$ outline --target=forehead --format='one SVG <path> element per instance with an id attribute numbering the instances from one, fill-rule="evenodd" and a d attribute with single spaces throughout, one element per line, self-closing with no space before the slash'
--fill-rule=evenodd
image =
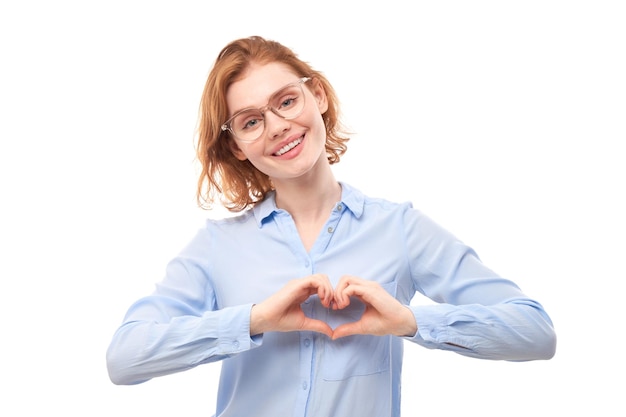
<path id="1" fill-rule="evenodd" d="M 226 97 L 229 113 L 232 114 L 242 109 L 250 107 L 260 107 L 265 105 L 272 94 L 287 84 L 298 81 L 299 77 L 290 67 L 280 63 L 273 62 L 268 64 L 260 65 L 254 64 L 247 69 L 242 78 L 231 84 L 226 93 Z"/>

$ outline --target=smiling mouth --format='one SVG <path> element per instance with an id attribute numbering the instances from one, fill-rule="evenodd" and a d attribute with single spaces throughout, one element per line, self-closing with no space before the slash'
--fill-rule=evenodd
<path id="1" fill-rule="evenodd" d="M 286 153 L 297 146 L 298 145 L 302 142 L 302 137 L 299 138 L 289 143 L 273 154 L 276 156 L 280 156 Z"/>

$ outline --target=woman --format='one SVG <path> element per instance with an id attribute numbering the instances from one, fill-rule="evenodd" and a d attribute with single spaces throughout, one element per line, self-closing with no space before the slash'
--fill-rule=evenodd
<path id="1" fill-rule="evenodd" d="M 411 206 L 370 197 L 335 179 L 331 167 L 345 153 L 347 138 L 342 135 L 337 98 L 328 80 L 283 45 L 256 36 L 233 41 L 221 51 L 207 80 L 201 104 L 198 153 L 203 168 L 197 188 L 200 204 L 220 202 L 238 215 L 221 220 L 210 220 L 181 253 L 167 265 L 166 275 L 151 295 L 134 302 L 108 348 L 107 361 L 110 377 L 115 384 L 135 384 L 211 362 L 223 361 L 215 416 L 399 416 L 403 339 L 432 349 L 442 349 L 477 358 L 519 361 L 549 359 L 555 354 L 556 338 L 550 318 L 538 302 L 526 296 L 514 283 L 497 275 L 481 263 L 474 251 Z M 409 305 L 416 291 L 438 303 L 419 306 Z"/>

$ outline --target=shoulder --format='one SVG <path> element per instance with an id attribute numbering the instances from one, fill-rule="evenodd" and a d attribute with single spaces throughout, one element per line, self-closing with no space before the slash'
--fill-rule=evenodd
<path id="1" fill-rule="evenodd" d="M 249 212 L 244 212 L 236 215 L 220 218 L 209 218 L 205 219 L 203 224 L 197 229 L 195 234 L 182 251 L 180 255 L 185 256 L 206 256 L 206 252 L 209 251 L 226 248 L 229 244 L 237 244 L 232 242 L 236 236 L 241 235 L 240 231 L 245 231 L 248 229 L 258 229 L 254 220 L 254 216 Z M 251 233 L 245 233 L 247 237 Z"/>
<path id="2" fill-rule="evenodd" d="M 343 201 L 350 210 L 358 217 L 364 216 L 368 217 L 373 216 L 377 217 L 397 214 L 398 215 L 403 215 L 410 212 L 414 215 L 419 215 L 419 211 L 415 209 L 411 201 L 403 201 L 401 202 L 389 200 L 388 198 L 368 195 L 357 189 L 347 184 L 342 183 L 343 193 Z"/>
<path id="3" fill-rule="evenodd" d="M 348 198 L 352 201 L 361 201 L 365 206 L 369 206 L 373 208 L 379 208 L 387 210 L 397 210 L 412 209 L 413 205 L 411 201 L 393 201 L 385 197 L 369 195 L 358 189 L 348 184 L 342 183 L 342 185 L 344 192 L 344 198 Z"/>
<path id="4" fill-rule="evenodd" d="M 246 210 L 246 211 L 232 215 L 224 217 L 218 218 L 210 218 L 206 219 L 204 227 L 205 231 L 215 231 L 223 229 L 227 229 L 230 230 L 238 228 L 243 227 L 247 224 L 251 223 L 255 223 L 254 214 L 253 216 L 252 210 Z"/>

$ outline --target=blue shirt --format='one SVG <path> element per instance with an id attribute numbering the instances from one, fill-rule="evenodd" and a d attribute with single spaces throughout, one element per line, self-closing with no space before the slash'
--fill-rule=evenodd
<path id="1" fill-rule="evenodd" d="M 442 349 L 477 358 L 521 361 L 552 358 L 556 342 L 552 322 L 540 304 L 526 296 L 514 283 L 497 275 L 481 263 L 474 251 L 406 202 L 401 204 L 368 197 L 346 184 L 342 184 L 342 197 L 329 214 L 329 218 L 309 253 L 305 250 L 289 212 L 277 208 L 273 193 L 252 209 L 231 218 L 208 220 L 186 248 L 168 264 L 165 276 L 152 294 L 132 304 L 106 352 L 110 379 L 117 384 L 134 384 L 215 361 L 223 361 L 215 416 L 250 416 L 260 417 L 293 416 L 400 416 L 400 387 L 403 339 L 427 348 Z M 334 341 L 316 332 L 272 332 L 250 337 L 250 308 L 279 290 L 291 279 L 324 272 L 335 286 L 340 277 L 347 274 L 375 281 L 413 311 L 418 327 L 417 335 L 405 338 L 354 335 Z M 324 308 L 314 295 L 302 305 L 307 315 L 326 321 L 331 327 L 360 318 L 364 306 L 357 301 L 339 312 Z M 430 305 L 409 305 L 417 291 L 437 302 Z"/>

